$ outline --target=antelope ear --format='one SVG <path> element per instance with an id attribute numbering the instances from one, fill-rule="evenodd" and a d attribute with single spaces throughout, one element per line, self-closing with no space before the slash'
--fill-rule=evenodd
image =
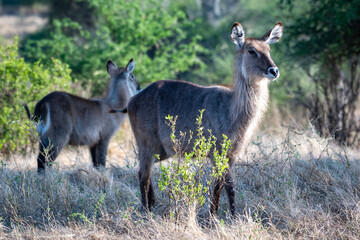
<path id="1" fill-rule="evenodd" d="M 107 63 L 107 70 L 109 74 L 109 75 L 114 76 L 117 72 L 118 68 L 116 64 L 110 60 L 108 60 Z"/>
<path id="2" fill-rule="evenodd" d="M 241 49 L 244 44 L 245 40 L 245 34 L 243 29 L 240 23 L 236 22 L 235 22 L 232 27 L 231 30 L 231 38 L 232 40 L 239 50 Z"/>
<path id="3" fill-rule="evenodd" d="M 126 67 L 125 66 L 125 70 L 127 73 L 128 74 L 132 73 L 135 68 L 135 61 L 132 59 L 130 59 L 130 60 Z"/>
<path id="4" fill-rule="evenodd" d="M 283 24 L 281 22 L 277 22 L 273 28 L 265 34 L 264 35 L 261 39 L 267 43 L 267 44 L 271 44 L 276 42 L 279 41 L 282 36 Z"/>

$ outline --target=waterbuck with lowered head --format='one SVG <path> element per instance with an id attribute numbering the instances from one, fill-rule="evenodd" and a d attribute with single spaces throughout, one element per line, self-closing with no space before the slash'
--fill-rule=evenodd
<path id="1" fill-rule="evenodd" d="M 211 212 L 216 213 L 218 209 L 221 190 L 225 186 L 229 201 L 231 213 L 235 214 L 235 194 L 233 180 L 230 169 L 235 159 L 246 145 L 262 117 L 268 105 L 268 84 L 279 77 L 279 70 L 271 58 L 269 45 L 278 41 L 282 35 L 282 23 L 278 22 L 273 28 L 260 38 L 246 38 L 242 26 L 236 22 L 232 27 L 230 36 L 237 48 L 236 67 L 233 87 L 213 86 L 206 87 L 182 81 L 157 81 L 131 99 L 127 109 L 134 134 L 137 142 L 140 166 L 139 176 L 142 206 L 150 209 L 155 202 L 155 197 L 150 177 L 152 165 L 158 159 L 153 156 L 157 153 L 161 161 L 174 155 L 173 145 L 170 138 L 171 130 L 165 122 L 166 115 L 177 116 L 176 127 L 177 131 L 187 132 L 196 130 L 195 120 L 201 109 L 205 109 L 203 116 L 203 129 L 211 129 L 214 136 L 218 139 L 222 139 L 222 134 L 227 135 L 233 144 L 228 152 L 229 162 L 229 169 L 225 174 L 225 178 L 220 180 L 215 183 Z M 189 144 L 187 149 L 181 151 L 191 151 Z M 218 144 L 217 149 L 222 149 Z"/>
<path id="2" fill-rule="evenodd" d="M 124 120 L 126 115 L 122 113 L 109 114 L 110 109 L 115 108 L 123 108 L 127 106 L 130 98 L 136 94 L 140 87 L 136 81 L 133 72 L 135 64 L 132 58 L 125 68 L 119 68 L 110 59 L 107 63 L 107 70 L 111 79 L 107 96 L 103 99 L 86 99 L 63 92 L 52 92 L 46 96 L 36 104 L 33 116 L 31 116 L 29 109 L 26 104 L 24 104 L 28 117 L 36 122 L 36 129 L 40 138 L 39 153 L 37 160 L 39 173 L 45 170 L 45 166 L 50 166 L 60 152 L 67 144 L 74 145 L 89 145 L 92 159 L 94 167 L 105 167 L 106 155 L 110 139 Z"/>

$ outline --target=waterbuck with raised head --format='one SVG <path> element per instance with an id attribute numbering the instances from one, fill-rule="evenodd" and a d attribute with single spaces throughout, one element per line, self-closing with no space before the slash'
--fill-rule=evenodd
<path id="1" fill-rule="evenodd" d="M 115 108 L 123 108 L 127 106 L 130 98 L 136 94 L 140 87 L 136 81 L 133 72 L 135 64 L 132 58 L 125 68 L 118 67 L 110 59 L 107 63 L 107 70 L 111 79 L 107 96 L 103 99 L 86 99 L 64 92 L 52 92 L 46 96 L 36 104 L 33 117 L 30 112 L 26 104 L 24 104 L 28 117 L 36 122 L 36 129 L 40 138 L 39 153 L 37 160 L 39 172 L 45 170 L 45 166 L 50 166 L 60 152 L 67 144 L 72 145 L 89 145 L 93 164 L 96 167 L 105 166 L 106 157 L 108 146 L 110 139 L 124 120 L 126 115 L 122 113 L 109 114 L 110 109 Z"/>
<path id="2" fill-rule="evenodd" d="M 227 135 L 232 142 L 232 146 L 228 153 L 229 161 L 229 169 L 225 174 L 224 180 L 218 180 L 215 184 L 211 212 L 216 213 L 219 205 L 220 193 L 224 185 L 228 196 L 231 213 L 235 214 L 235 193 L 230 168 L 236 158 L 243 150 L 261 119 L 268 104 L 268 84 L 279 77 L 279 71 L 270 56 L 270 44 L 277 42 L 282 37 L 282 24 L 279 22 L 261 38 L 246 38 L 242 26 L 236 22 L 232 27 L 230 36 L 237 48 L 236 67 L 233 87 L 213 86 L 206 87 L 182 81 L 157 81 L 131 99 L 127 109 L 134 134 L 137 142 L 140 166 L 139 175 L 142 205 L 150 209 L 155 202 L 155 197 L 150 177 L 152 165 L 158 159 L 153 156 L 158 153 L 160 161 L 166 159 L 174 155 L 173 145 L 170 138 L 171 130 L 165 122 L 166 115 L 177 116 L 176 127 L 177 131 L 187 132 L 196 130 L 195 121 L 200 109 L 205 109 L 203 116 L 203 129 L 211 129 L 214 136 L 218 139 L 222 139 L 222 134 Z M 187 145 L 188 149 L 182 149 L 182 151 L 192 150 Z M 219 145 L 216 149 L 221 149 Z"/>

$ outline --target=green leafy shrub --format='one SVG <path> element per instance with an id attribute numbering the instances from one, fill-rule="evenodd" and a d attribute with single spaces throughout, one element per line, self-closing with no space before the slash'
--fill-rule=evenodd
<path id="1" fill-rule="evenodd" d="M 47 68 L 39 61 L 31 64 L 26 62 L 23 58 L 19 57 L 18 50 L 18 41 L 16 37 L 12 45 L 0 47 L 0 91 L 1 95 L 0 102 L 0 151 L 4 153 L 17 149 L 26 144 L 28 140 L 27 133 L 27 129 L 23 127 L 24 125 L 19 124 L 20 117 L 24 112 L 21 100 L 27 103 L 32 110 L 37 101 L 53 90 L 60 89 L 68 90 L 71 80 L 69 67 L 58 60 L 54 59 L 47 59 Z"/>
<path id="2" fill-rule="evenodd" d="M 227 153 L 231 145 L 231 141 L 224 135 L 220 151 L 216 148 L 217 144 L 217 138 L 209 131 L 209 137 L 206 137 L 202 125 L 202 118 L 204 110 L 201 110 L 199 115 L 196 120 L 197 130 L 196 137 L 193 141 L 193 147 L 191 152 L 183 152 L 182 150 L 185 145 L 191 143 L 193 136 L 192 131 L 187 138 L 186 133 L 180 132 L 180 138 L 176 139 L 176 117 L 168 116 L 166 118 L 168 126 L 171 128 L 171 140 L 173 144 L 173 148 L 175 152 L 174 161 L 170 162 L 168 166 L 160 165 L 160 178 L 158 182 L 160 190 L 165 192 L 169 197 L 170 202 L 174 204 L 174 213 L 178 220 L 183 216 L 194 217 L 194 213 L 208 202 L 211 197 L 210 190 L 216 180 L 223 177 L 228 168 L 228 162 Z M 210 167 L 211 163 L 207 162 L 207 158 L 211 153 L 215 163 Z"/>
<path id="3" fill-rule="evenodd" d="M 48 39 L 34 40 L 27 40 L 24 53 L 28 58 L 43 59 L 51 57 L 58 58 L 69 65 L 77 79 L 85 86 L 92 85 L 92 94 L 98 94 L 103 91 L 106 85 L 107 74 L 104 64 L 106 60 L 111 59 L 119 63 L 123 63 L 131 58 L 135 59 L 137 65 L 136 70 L 137 80 L 141 83 L 149 83 L 161 79 L 175 78 L 178 73 L 187 71 L 191 66 L 202 63 L 196 55 L 204 49 L 198 44 L 199 36 L 188 36 L 188 29 L 193 29 L 197 21 L 190 21 L 182 10 L 178 9 L 174 10 L 165 8 L 162 1 L 148 0 L 135 0 L 131 1 L 123 0 L 87 0 L 94 13 L 96 20 L 96 26 L 90 30 L 78 23 L 68 19 L 56 20 L 53 23 L 54 28 Z"/>

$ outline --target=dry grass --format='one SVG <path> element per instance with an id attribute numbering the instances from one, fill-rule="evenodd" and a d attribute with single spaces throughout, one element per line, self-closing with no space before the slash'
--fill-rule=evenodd
<path id="1" fill-rule="evenodd" d="M 274 136 L 264 133 L 258 136 L 249 147 L 243 159 L 238 161 L 233 170 L 236 177 L 236 194 L 238 214 L 232 219 L 229 215 L 226 195 L 222 196 L 218 219 L 210 219 L 207 205 L 198 212 L 196 222 L 176 222 L 171 215 L 171 206 L 166 196 L 156 189 L 158 203 L 153 213 L 146 213 L 140 209 L 136 161 L 132 146 L 132 135 L 129 126 L 125 126 L 111 144 L 108 164 L 107 168 L 100 172 L 92 168 L 87 149 L 81 148 L 69 148 L 62 153 L 53 169 L 44 176 L 37 176 L 34 153 L 24 158 L 14 154 L 9 161 L 0 163 L 0 238 L 33 239 L 57 238 L 62 239 L 190 239 L 254 239 L 335 238 L 360 239 L 360 209 L 359 200 L 360 178 L 360 153 L 353 150 L 339 147 L 327 139 L 320 138 L 309 129 L 305 131 L 284 128 L 283 134 Z M 153 182 L 157 182 L 159 169 L 157 165 L 153 170 Z"/>

